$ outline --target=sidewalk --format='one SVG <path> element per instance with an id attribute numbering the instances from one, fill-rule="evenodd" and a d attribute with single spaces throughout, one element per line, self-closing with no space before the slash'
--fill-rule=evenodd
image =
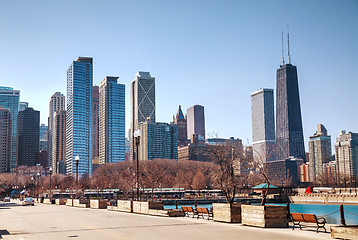
<path id="1" fill-rule="evenodd" d="M 3 239 L 51 239 L 51 240 L 72 238 L 81 239 L 143 239 L 147 240 L 170 239 L 201 239 L 205 240 L 212 239 L 287 239 L 291 240 L 306 239 L 331 239 L 330 234 L 321 232 L 316 233 L 314 228 L 307 228 L 303 230 L 293 230 L 289 228 L 265 229 L 234 224 L 216 222 L 203 219 L 196 219 L 185 217 L 174 218 L 143 215 L 96 209 L 78 208 L 65 206 L 41 204 L 39 203 L 34 206 L 22 206 L 12 203 L 0 203 L 0 230 L 7 230 L 11 235 L 2 235 Z"/>

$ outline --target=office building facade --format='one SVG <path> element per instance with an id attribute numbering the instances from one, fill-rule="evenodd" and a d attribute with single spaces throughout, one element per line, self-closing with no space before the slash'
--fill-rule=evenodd
<path id="1" fill-rule="evenodd" d="M 252 124 L 252 136 L 254 160 L 258 162 L 263 162 L 276 160 L 275 153 L 275 131 L 274 108 L 274 93 L 273 89 L 259 89 L 259 90 L 251 94 L 251 102 Z"/>
<path id="2" fill-rule="evenodd" d="M 148 118 L 146 122 L 140 124 L 139 129 L 141 132 L 139 147 L 139 160 L 165 159 L 178 159 L 178 147 L 177 143 L 178 139 L 177 125 L 173 124 L 154 122 Z"/>
<path id="3" fill-rule="evenodd" d="M 17 128 L 18 126 L 17 136 L 18 140 L 17 145 L 17 165 L 19 166 L 23 165 L 28 166 L 34 166 L 38 163 L 39 145 L 40 120 L 40 112 L 35 110 L 32 108 L 26 108 L 25 110 L 19 111 L 18 115 L 18 119 Z"/>
<path id="4" fill-rule="evenodd" d="M 14 170 L 16 167 L 16 159 L 17 137 L 17 117 L 19 109 L 20 95 L 20 91 L 18 90 L 14 90 L 13 88 L 9 87 L 4 87 L 0 86 L 0 106 L 4 106 L 2 107 L 7 108 L 10 110 L 11 122 L 11 140 L 10 167 L 10 171 Z"/>
<path id="5" fill-rule="evenodd" d="M 346 133 L 346 131 L 342 130 L 339 137 L 337 139 L 335 146 L 335 154 L 336 166 L 338 174 L 338 182 L 343 183 L 351 182 L 358 177 L 358 133 L 354 133 L 350 132 Z"/>
<path id="6" fill-rule="evenodd" d="M 11 144 L 11 118 L 10 109 L 6 108 L 0 106 L 0 173 L 10 172 L 10 164 Z"/>
<path id="7" fill-rule="evenodd" d="M 194 134 L 198 135 L 199 140 L 204 140 L 205 138 L 205 121 L 204 106 L 199 105 L 195 105 L 190 107 L 187 109 L 187 136 L 190 140 L 193 135 Z"/>
<path id="8" fill-rule="evenodd" d="M 278 160 L 283 160 L 290 157 L 290 156 L 302 159 L 305 163 L 305 153 L 303 132 L 302 123 L 300 102 L 298 80 L 296 67 L 289 63 L 281 65 L 277 71 L 276 102 L 276 155 Z"/>
<path id="9" fill-rule="evenodd" d="M 99 135 L 99 164 L 112 163 L 121 161 L 125 161 L 125 85 L 117 83 L 118 77 L 112 77 L 106 76 L 100 85 L 100 94 Z"/>
<path id="10" fill-rule="evenodd" d="M 99 92 L 99 86 L 93 86 L 92 91 L 92 163 L 98 163 L 99 161 L 99 110 L 100 106 L 99 97 L 100 99 Z"/>
<path id="11" fill-rule="evenodd" d="M 73 61 L 67 71 L 67 97 L 66 120 L 66 173 L 70 175 L 76 174 L 76 158 L 79 158 L 78 171 L 79 175 L 92 175 L 92 98 L 93 76 L 93 58 L 80 57 L 75 61 Z"/>
<path id="12" fill-rule="evenodd" d="M 312 136 L 310 136 L 309 145 L 310 167 L 310 180 L 315 183 L 317 180 L 322 179 L 325 174 L 325 169 L 324 164 L 328 163 L 332 160 L 331 147 L 331 136 L 327 135 L 327 130 L 322 124 L 318 124 L 316 133 Z"/>
<path id="13" fill-rule="evenodd" d="M 54 111 L 53 120 L 52 141 L 52 156 L 53 160 L 51 165 L 54 173 L 58 173 L 65 174 L 66 149 L 66 111 L 64 110 L 59 110 L 55 112 Z"/>
<path id="14" fill-rule="evenodd" d="M 53 165 L 57 163 L 56 162 L 52 157 L 53 150 L 52 147 L 53 146 L 52 142 L 53 136 L 52 138 L 53 131 L 54 125 L 53 127 L 54 121 L 54 113 L 57 111 L 64 111 L 66 102 L 65 101 L 65 96 L 60 92 L 55 92 L 51 97 L 49 103 L 49 107 L 48 126 L 48 156 L 49 166 L 55 166 Z"/>
<path id="15" fill-rule="evenodd" d="M 135 155 L 135 146 L 134 133 L 138 128 L 140 123 L 145 122 L 148 117 L 155 123 L 156 115 L 155 90 L 155 77 L 152 77 L 149 72 L 141 72 L 141 71 L 136 74 L 135 79 L 131 83 L 130 95 L 131 115 L 130 125 L 131 133 L 130 135 L 131 139 L 131 160 L 133 160 Z"/>

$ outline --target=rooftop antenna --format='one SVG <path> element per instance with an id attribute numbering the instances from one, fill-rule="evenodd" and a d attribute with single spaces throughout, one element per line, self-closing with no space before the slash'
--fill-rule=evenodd
<path id="1" fill-rule="evenodd" d="M 284 54 L 284 46 L 283 35 L 283 31 L 282 34 L 282 65 L 285 65 Z"/>
<path id="2" fill-rule="evenodd" d="M 287 25 L 287 30 L 288 30 L 287 34 L 288 46 L 288 64 L 291 64 L 290 55 L 289 40 L 289 25 Z"/>

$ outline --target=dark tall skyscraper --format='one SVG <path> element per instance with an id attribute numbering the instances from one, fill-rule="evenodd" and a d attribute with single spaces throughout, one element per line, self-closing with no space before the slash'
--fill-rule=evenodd
<path id="1" fill-rule="evenodd" d="M 289 60 L 288 64 L 283 63 L 277 71 L 277 84 L 276 89 L 277 93 L 276 100 L 276 140 L 277 160 L 283 160 L 291 156 L 305 160 L 305 153 L 303 133 L 301 113 L 299 92 L 297 72 L 296 66 L 292 65 Z"/>
<path id="2" fill-rule="evenodd" d="M 18 140 L 17 145 L 17 165 L 19 166 L 23 165 L 30 166 L 34 166 L 38 163 L 39 145 L 40 120 L 40 112 L 35 110 L 32 108 L 26 108 L 25 110 L 19 111 L 17 116 L 18 120 L 17 124 L 18 128 L 17 133 Z"/>

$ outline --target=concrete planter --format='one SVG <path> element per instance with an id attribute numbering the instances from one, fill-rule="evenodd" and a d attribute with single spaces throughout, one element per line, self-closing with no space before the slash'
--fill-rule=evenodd
<path id="1" fill-rule="evenodd" d="M 73 199 L 67 199 L 66 202 L 66 206 L 73 206 Z"/>
<path id="2" fill-rule="evenodd" d="M 267 205 L 263 206 L 257 205 L 241 205 L 242 224 L 247 225 L 260 227 L 264 228 L 277 227 L 288 227 L 288 218 L 287 220 L 288 211 L 286 206 L 279 206 Z"/>
<path id="3" fill-rule="evenodd" d="M 91 199 L 90 202 L 90 208 L 97 209 L 105 209 L 107 208 L 107 204 L 108 200 L 96 199 Z"/>
<path id="4" fill-rule="evenodd" d="M 349 239 L 358 239 L 358 225 L 354 225 L 356 226 L 331 226 L 331 236 L 332 238 Z"/>
<path id="5" fill-rule="evenodd" d="M 230 208 L 230 204 L 226 203 L 213 203 L 213 220 L 216 221 L 234 223 L 241 223 L 241 204 L 237 203 L 234 203 Z"/>
<path id="6" fill-rule="evenodd" d="M 79 199 L 73 199 L 72 202 L 72 206 L 75 207 L 79 207 L 80 201 Z"/>
<path id="7" fill-rule="evenodd" d="M 162 210 L 163 210 L 164 206 L 165 205 L 161 202 L 147 202 L 133 201 L 133 213 L 148 214 L 149 214 L 149 209 Z"/>
<path id="8" fill-rule="evenodd" d="M 66 203 L 66 199 L 55 199 L 55 204 L 58 205 L 65 205 Z"/>
<path id="9" fill-rule="evenodd" d="M 118 211 L 127 212 L 131 212 L 132 214 L 133 210 L 133 202 L 130 200 L 118 200 L 117 203 L 117 209 Z"/>
<path id="10" fill-rule="evenodd" d="M 52 204 L 51 199 L 47 198 L 46 197 L 43 201 L 44 204 Z"/>

